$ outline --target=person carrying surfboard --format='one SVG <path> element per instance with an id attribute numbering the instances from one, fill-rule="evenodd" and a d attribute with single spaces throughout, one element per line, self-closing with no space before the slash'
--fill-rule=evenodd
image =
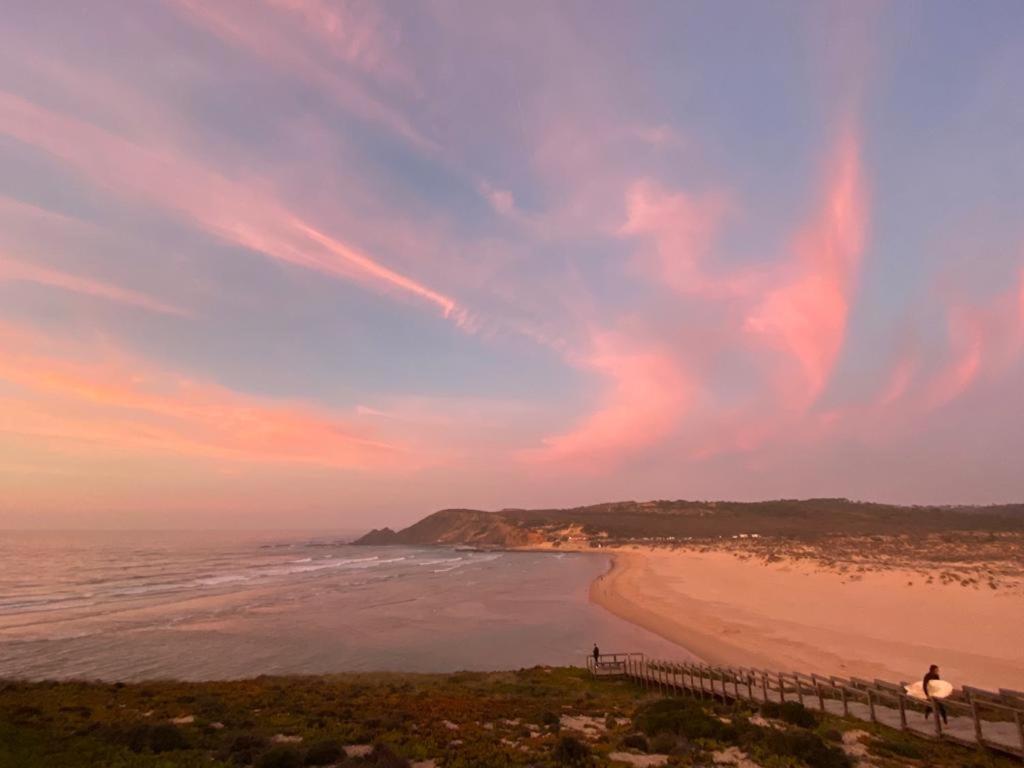
<path id="1" fill-rule="evenodd" d="M 941 679 L 938 666 L 933 664 L 929 668 L 923 679 L 923 690 L 929 702 L 929 706 L 925 708 L 925 719 L 931 715 L 933 704 L 937 712 L 937 716 L 941 716 L 944 725 L 948 725 L 947 715 L 946 711 L 940 700 L 932 696 L 929 691 L 929 684 L 933 681 L 937 681 Z"/>

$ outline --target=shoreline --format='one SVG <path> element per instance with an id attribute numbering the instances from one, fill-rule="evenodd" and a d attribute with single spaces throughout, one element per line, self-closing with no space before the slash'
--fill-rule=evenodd
<path id="1" fill-rule="evenodd" d="M 1019 650 L 1019 638 L 1024 636 L 1024 600 L 1018 595 L 914 583 L 901 571 L 875 572 L 857 580 L 848 580 L 804 562 L 787 560 L 769 565 L 720 551 L 618 549 L 604 553 L 611 556 L 610 568 L 590 584 L 590 600 L 618 617 L 675 643 L 708 663 L 903 681 L 917 679 L 930 663 L 939 663 L 947 680 L 987 688 L 1024 689 L 1024 658 Z"/>

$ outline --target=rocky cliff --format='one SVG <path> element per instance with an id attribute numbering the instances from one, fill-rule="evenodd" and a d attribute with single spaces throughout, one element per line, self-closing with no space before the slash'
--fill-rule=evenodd
<path id="1" fill-rule="evenodd" d="M 411 526 L 396 532 L 389 528 L 375 529 L 353 543 L 365 545 L 399 544 L 412 545 L 468 545 L 502 547 L 514 547 L 535 544 L 543 540 L 541 536 L 526 526 L 509 519 L 500 513 L 459 509 L 448 509 L 436 512 Z"/>

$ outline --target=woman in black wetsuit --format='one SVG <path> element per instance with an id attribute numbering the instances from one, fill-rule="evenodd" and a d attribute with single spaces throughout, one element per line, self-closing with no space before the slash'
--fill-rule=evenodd
<path id="1" fill-rule="evenodd" d="M 923 678 L 923 690 L 928 699 L 935 707 L 938 713 L 941 717 L 944 725 L 948 723 L 946 710 L 942 704 L 938 699 L 932 699 L 929 693 L 929 682 L 941 679 L 938 666 L 933 664 Z M 931 714 L 932 710 L 932 706 L 927 706 L 925 710 L 925 717 L 928 718 Z"/>

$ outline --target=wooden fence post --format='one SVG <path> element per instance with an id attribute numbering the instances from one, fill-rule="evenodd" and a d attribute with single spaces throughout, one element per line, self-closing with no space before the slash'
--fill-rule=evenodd
<path id="1" fill-rule="evenodd" d="M 840 692 L 844 716 L 849 716 L 849 709 L 845 686 L 839 688 Z"/>
<path id="2" fill-rule="evenodd" d="M 763 694 L 765 702 L 768 702 L 768 690 L 767 675 L 762 671 L 760 674 Z"/>
<path id="3" fill-rule="evenodd" d="M 905 698 L 903 694 L 898 695 L 899 710 L 901 726 L 901 730 L 907 730 L 908 728 L 905 703 Z"/>
<path id="4" fill-rule="evenodd" d="M 974 724 L 976 739 L 979 745 L 983 745 L 984 740 L 981 723 L 979 718 L 978 709 L 976 701 L 972 698 L 970 702 Z M 936 712 L 936 717 L 938 717 L 938 712 Z"/>
<path id="5" fill-rule="evenodd" d="M 937 702 L 929 700 L 929 704 L 931 707 L 935 726 L 935 730 L 937 738 L 942 739 L 943 734 Z"/>
<path id="6" fill-rule="evenodd" d="M 825 712 L 825 707 L 821 683 L 816 674 L 812 674 L 811 677 L 819 702 L 819 707 L 820 711 Z"/>
<path id="7" fill-rule="evenodd" d="M 1020 710 L 1015 710 L 1014 714 L 1020 740 L 1021 754 L 1024 755 L 1024 719 Z"/>
<path id="8" fill-rule="evenodd" d="M 876 723 L 877 721 L 875 709 L 873 693 L 869 688 L 866 691 L 871 722 Z"/>
<path id="9" fill-rule="evenodd" d="M 777 674 L 778 679 L 779 689 L 780 703 L 783 703 L 785 701 L 784 686 L 784 680 L 781 672 Z"/>

